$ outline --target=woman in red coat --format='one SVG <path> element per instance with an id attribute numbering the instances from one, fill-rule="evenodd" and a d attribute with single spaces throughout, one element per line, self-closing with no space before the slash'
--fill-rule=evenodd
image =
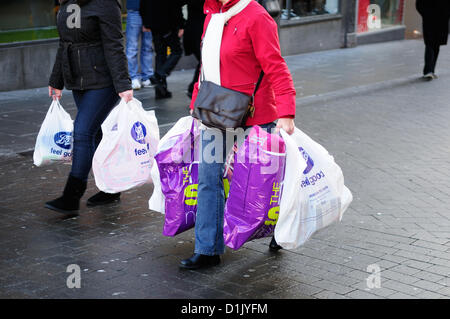
<path id="1" fill-rule="evenodd" d="M 241 1 L 249 3 L 241 11 L 230 18 L 224 26 L 222 39 L 220 47 L 220 82 L 223 87 L 251 95 L 262 71 L 264 76 L 255 97 L 255 109 L 254 116 L 247 119 L 246 126 L 258 125 L 266 129 L 281 128 L 290 134 L 294 132 L 295 100 L 296 93 L 291 75 L 285 62 L 281 55 L 276 23 L 257 1 L 235 0 L 205 0 L 204 11 L 206 15 L 204 30 L 204 36 L 213 14 L 226 12 Z M 224 190 L 222 178 L 224 166 L 223 162 L 208 163 L 204 160 L 199 163 L 198 173 L 199 177 L 197 214 L 195 228 L 195 247 L 194 254 L 191 258 L 181 261 L 180 268 L 195 269 L 220 264 L 220 256 L 225 250 L 223 235 L 224 205 Z M 198 91 L 198 82 L 194 88 L 190 109 L 193 110 Z M 210 142 L 209 138 L 202 138 L 201 148 L 202 154 Z M 276 244 L 273 239 L 272 247 L 276 249 Z M 278 120 L 277 125 L 273 122 Z"/>

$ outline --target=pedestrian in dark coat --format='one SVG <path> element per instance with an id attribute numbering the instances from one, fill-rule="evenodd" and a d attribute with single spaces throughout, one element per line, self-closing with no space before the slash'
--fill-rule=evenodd
<path id="1" fill-rule="evenodd" d="M 183 39 L 183 43 L 186 57 L 192 54 L 197 58 L 198 62 L 192 81 L 188 87 L 188 96 L 191 97 L 193 92 L 195 83 L 197 82 L 199 77 L 201 65 L 201 40 L 203 32 L 203 28 L 206 15 L 205 16 L 203 9 L 205 0 L 185 0 L 183 4 L 187 4 L 188 12 L 188 18 L 186 23 L 184 35 Z"/>
<path id="2" fill-rule="evenodd" d="M 435 68 L 439 53 L 440 47 L 442 45 L 446 45 L 448 40 L 450 11 L 450 0 L 417 0 L 416 5 L 417 11 L 421 14 L 423 21 L 423 33 L 425 45 L 425 64 L 423 72 L 425 80 L 432 80 L 433 78 L 437 78 L 435 74 Z"/>
<path id="3" fill-rule="evenodd" d="M 72 92 L 78 111 L 74 123 L 72 167 L 62 196 L 45 204 L 47 208 L 63 213 L 74 214 L 79 208 L 79 202 L 86 189 L 88 177 L 96 147 L 96 136 L 100 129 L 102 123 L 121 98 L 128 102 L 133 98 L 124 47 L 121 16 L 121 4 L 119 0 L 62 0 L 57 17 L 57 26 L 60 38 L 58 51 L 49 82 L 49 95 L 56 99 L 60 99 L 64 87 Z M 94 206 L 118 200 L 121 193 L 111 194 L 100 192 L 88 199 L 88 205 Z"/>
<path id="4" fill-rule="evenodd" d="M 166 79 L 179 61 L 182 55 L 182 51 L 180 39 L 183 35 L 185 22 L 182 12 L 182 4 L 181 0 L 141 0 L 140 12 L 143 22 L 143 28 L 144 32 L 152 32 L 154 45 L 156 54 L 156 71 L 152 79 L 155 84 L 155 99 L 169 98 L 173 95 L 167 89 L 167 84 Z M 168 46 L 170 49 L 170 55 L 166 54 Z"/>

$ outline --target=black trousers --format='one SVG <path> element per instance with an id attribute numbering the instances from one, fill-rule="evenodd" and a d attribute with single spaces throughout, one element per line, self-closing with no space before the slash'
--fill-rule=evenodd
<path id="1" fill-rule="evenodd" d="M 189 92 L 191 92 L 192 94 L 194 87 L 195 83 L 198 81 L 201 69 L 201 55 L 200 50 L 196 50 L 194 53 L 194 55 L 197 59 L 199 61 L 195 70 L 193 78 L 188 88 Z"/>
<path id="2" fill-rule="evenodd" d="M 439 53 L 440 49 L 440 45 L 436 45 L 430 46 L 432 45 L 426 45 L 425 52 L 425 64 L 423 72 L 424 76 L 425 75 L 429 73 L 435 73 L 435 68 Z"/>
<path id="3" fill-rule="evenodd" d="M 180 59 L 182 55 L 182 50 L 180 40 L 176 31 L 175 30 L 168 33 L 153 33 L 153 39 L 155 48 L 156 56 L 156 72 L 160 77 L 165 78 L 170 75 L 170 74 Z M 170 55 L 167 55 L 167 47 L 170 47 L 171 53 Z"/>

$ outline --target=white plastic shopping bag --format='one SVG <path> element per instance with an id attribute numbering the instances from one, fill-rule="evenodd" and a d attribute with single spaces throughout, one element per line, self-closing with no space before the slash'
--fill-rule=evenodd
<path id="1" fill-rule="evenodd" d="M 97 187 L 102 191 L 108 193 L 115 193 L 125 191 L 151 182 L 151 169 L 154 162 L 154 158 L 159 140 L 159 129 L 156 117 L 153 111 L 145 111 L 140 101 L 134 99 L 127 103 L 123 100 L 112 110 L 102 125 L 102 129 L 103 137 L 94 155 L 93 162 L 93 171 Z"/>
<path id="2" fill-rule="evenodd" d="M 290 136 L 281 129 L 281 133 L 287 146 L 287 156 L 286 171 L 280 206 L 280 211 L 275 233 L 276 242 L 286 249 L 295 249 L 303 244 L 317 231 L 341 220 L 344 213 L 353 199 L 350 191 L 344 184 L 344 177 L 341 169 L 324 147 L 314 141 L 302 131 L 296 128 L 294 134 Z"/>
<path id="3" fill-rule="evenodd" d="M 62 161 L 70 162 L 72 158 L 73 122 L 70 115 L 63 109 L 58 99 L 55 99 L 51 104 L 41 127 L 37 137 L 33 156 L 34 164 L 37 166 L 47 165 L 53 162 Z"/>
<path id="4" fill-rule="evenodd" d="M 173 146 L 174 142 L 177 141 L 176 137 L 186 132 L 187 131 L 191 130 L 193 122 L 195 119 L 191 116 L 187 116 L 179 119 L 175 125 L 164 135 L 159 142 L 157 154 L 161 152 L 165 151 L 169 149 Z M 151 172 L 154 188 L 153 192 L 149 200 L 149 209 L 165 214 L 165 198 L 161 188 L 161 183 L 159 170 L 155 160 Z"/>

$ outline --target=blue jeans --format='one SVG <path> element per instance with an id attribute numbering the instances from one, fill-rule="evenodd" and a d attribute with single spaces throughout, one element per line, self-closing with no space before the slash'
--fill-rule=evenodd
<path id="1" fill-rule="evenodd" d="M 126 52 L 130 76 L 132 80 L 138 79 L 147 80 L 154 74 L 153 67 L 153 57 L 152 36 L 152 32 L 142 32 L 142 19 L 138 11 L 129 10 L 127 14 L 126 41 Z M 139 48 L 139 39 L 141 36 L 141 50 L 140 54 L 141 66 L 141 73 L 139 74 L 138 54 Z"/>
<path id="2" fill-rule="evenodd" d="M 120 99 L 113 86 L 107 88 L 81 91 L 77 90 L 73 90 L 73 96 L 77 106 L 78 111 L 74 123 L 73 146 L 73 153 L 71 175 L 84 181 L 87 181 L 96 147 L 96 135 L 100 129 L 103 122 L 111 111 L 117 104 Z"/>
<path id="3" fill-rule="evenodd" d="M 222 133 L 223 148 L 222 153 L 222 162 L 207 163 L 204 159 L 200 160 L 198 171 L 198 197 L 197 212 L 195 226 L 195 253 L 212 256 L 223 254 L 225 250 L 223 235 L 224 212 L 225 198 L 223 181 L 224 167 L 226 157 L 228 152 L 225 142 L 225 134 Z M 206 147 L 208 153 L 212 148 L 207 146 L 215 141 L 208 136 L 205 138 L 204 131 L 202 131 L 200 152 L 203 154 Z M 259 126 L 269 131 L 275 127 L 275 123 L 270 123 Z M 214 152 L 211 152 L 214 157 Z"/>

